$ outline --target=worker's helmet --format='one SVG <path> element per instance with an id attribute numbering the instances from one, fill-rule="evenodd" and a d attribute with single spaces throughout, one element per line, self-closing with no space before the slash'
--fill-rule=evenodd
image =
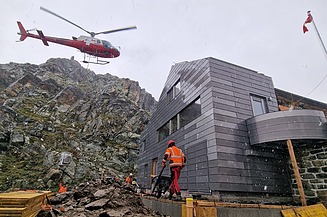
<path id="1" fill-rule="evenodd" d="M 169 147 L 175 144 L 174 140 L 169 140 L 168 143 L 168 147 Z"/>
<path id="2" fill-rule="evenodd" d="M 131 173 L 128 175 L 132 176 L 134 174 Z"/>

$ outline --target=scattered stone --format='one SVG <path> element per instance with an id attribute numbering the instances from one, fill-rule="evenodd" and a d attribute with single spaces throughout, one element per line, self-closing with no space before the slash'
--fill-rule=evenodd
<path id="1" fill-rule="evenodd" d="M 92 202 L 86 205 L 85 208 L 89 210 L 95 210 L 103 208 L 109 201 L 109 199 L 102 198 L 104 199 L 100 199 Z"/>
<path id="2" fill-rule="evenodd" d="M 94 197 L 97 199 L 105 197 L 108 192 L 106 189 L 102 189 L 104 190 L 99 190 L 94 193 Z"/>
<path id="3" fill-rule="evenodd" d="M 79 184 L 79 185 L 68 192 L 57 194 L 50 199 L 50 203 L 55 211 L 61 212 L 60 217 L 66 216 L 83 217 L 123 217 L 159 217 L 161 215 L 151 211 L 143 205 L 140 196 L 123 185 L 123 180 L 117 179 L 109 181 L 101 181 L 97 180 Z M 42 215 L 40 214 L 36 217 L 42 217 L 46 216 L 43 211 Z"/>

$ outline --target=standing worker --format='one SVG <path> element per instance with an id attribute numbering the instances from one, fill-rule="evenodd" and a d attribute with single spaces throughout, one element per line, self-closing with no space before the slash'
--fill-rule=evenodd
<path id="1" fill-rule="evenodd" d="M 177 197 L 177 200 L 182 200 L 181 195 L 180 188 L 178 182 L 182 168 L 185 166 L 186 160 L 183 151 L 175 146 L 175 142 L 173 140 L 169 140 L 171 141 L 168 141 L 168 147 L 166 150 L 164 158 L 162 161 L 162 167 L 164 168 L 167 161 L 169 161 L 170 170 L 171 172 L 171 176 L 173 179 L 172 183 L 170 187 L 170 192 L 169 199 L 172 199 L 173 194 L 176 193 Z"/>
<path id="2" fill-rule="evenodd" d="M 127 185 L 128 185 L 132 184 L 133 178 L 133 174 L 131 173 L 130 172 L 129 176 L 126 177 L 125 181 Z"/>

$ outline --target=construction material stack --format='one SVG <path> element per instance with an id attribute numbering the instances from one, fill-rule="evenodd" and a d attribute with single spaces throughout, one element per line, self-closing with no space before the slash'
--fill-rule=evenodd
<path id="1" fill-rule="evenodd" d="M 36 191 L 32 190 L 34 191 L 19 191 L 4 193 L 0 193 L 0 217 L 6 216 L 17 217 L 34 217 L 38 214 L 41 209 L 42 204 L 46 203 L 46 197 L 50 197 L 53 193 L 49 191 Z"/>

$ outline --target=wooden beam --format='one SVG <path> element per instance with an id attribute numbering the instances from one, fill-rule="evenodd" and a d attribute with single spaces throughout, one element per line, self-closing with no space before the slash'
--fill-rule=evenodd
<path id="1" fill-rule="evenodd" d="M 302 206 L 306 206 L 307 205 L 304 192 L 300 175 L 297 163 L 294 152 L 292 143 L 290 139 L 287 140 L 288 149 L 292 165 L 296 181 L 299 193 Z"/>

